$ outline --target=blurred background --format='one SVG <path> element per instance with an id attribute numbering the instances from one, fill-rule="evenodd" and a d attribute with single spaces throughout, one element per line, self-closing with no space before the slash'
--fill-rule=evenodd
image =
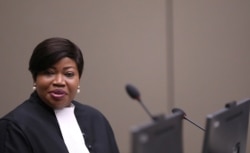
<path id="1" fill-rule="evenodd" d="M 207 1 L 191 0 L 107 0 L 103 1 L 99 0 L 43 1 L 1 1 L 0 3 L 0 16 L 1 26 L 0 30 L 1 54 L 0 68 L 1 76 L 0 83 L 2 87 L 0 94 L 1 99 L 0 116 L 5 114 L 27 99 L 32 91 L 32 77 L 28 70 L 28 61 L 35 46 L 44 39 L 51 37 L 64 37 L 73 41 L 82 49 L 85 60 L 85 67 L 81 82 L 81 93 L 76 96 L 78 101 L 96 107 L 108 118 L 114 130 L 121 153 L 130 153 L 130 133 L 131 127 L 145 123 L 150 122 L 150 119 L 138 103 L 129 98 L 124 88 L 127 83 L 133 84 L 140 90 L 143 102 L 155 116 L 161 113 L 170 114 L 173 107 L 183 108 L 189 117 L 204 128 L 206 116 L 224 107 L 225 103 L 250 97 L 250 59 L 250 0 L 211 0 Z M 204 132 L 184 120 L 184 133 L 183 137 L 185 153 L 201 153 L 203 141 Z M 248 136 L 248 153 L 250 146 L 250 136 Z"/>

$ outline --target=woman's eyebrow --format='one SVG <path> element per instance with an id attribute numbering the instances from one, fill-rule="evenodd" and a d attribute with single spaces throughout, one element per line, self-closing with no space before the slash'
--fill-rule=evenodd
<path id="1" fill-rule="evenodd" d="M 64 70 L 74 68 L 72 69 L 76 69 L 76 67 L 75 66 L 67 66 L 63 68 Z"/>

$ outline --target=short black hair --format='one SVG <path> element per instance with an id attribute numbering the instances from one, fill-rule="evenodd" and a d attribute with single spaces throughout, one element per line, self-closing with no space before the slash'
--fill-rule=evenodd
<path id="1" fill-rule="evenodd" d="M 55 64 L 60 60 L 65 57 L 68 57 L 75 61 L 76 63 L 79 74 L 79 78 L 81 77 L 83 70 L 84 65 L 84 61 L 82 53 L 79 47 L 68 39 L 57 37 L 52 37 L 54 38 L 50 38 L 46 39 L 38 44 L 34 49 L 29 62 L 29 70 L 32 74 L 33 80 L 35 81 L 38 74 L 38 73 L 43 71 L 49 68 Z"/>

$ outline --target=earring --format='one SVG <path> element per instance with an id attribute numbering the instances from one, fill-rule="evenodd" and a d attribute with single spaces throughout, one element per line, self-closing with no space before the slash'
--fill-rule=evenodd
<path id="1" fill-rule="evenodd" d="M 77 92 L 78 93 L 80 93 L 80 85 L 78 85 Z"/>
<path id="2" fill-rule="evenodd" d="M 32 90 L 36 90 L 36 83 L 34 83 L 32 88 L 34 89 Z"/>

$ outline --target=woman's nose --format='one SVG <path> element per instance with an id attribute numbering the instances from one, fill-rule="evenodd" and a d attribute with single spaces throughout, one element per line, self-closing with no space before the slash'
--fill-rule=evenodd
<path id="1" fill-rule="evenodd" d="M 65 83 L 65 81 L 63 75 L 59 74 L 55 75 L 55 78 L 53 82 L 54 85 L 64 85 Z"/>

